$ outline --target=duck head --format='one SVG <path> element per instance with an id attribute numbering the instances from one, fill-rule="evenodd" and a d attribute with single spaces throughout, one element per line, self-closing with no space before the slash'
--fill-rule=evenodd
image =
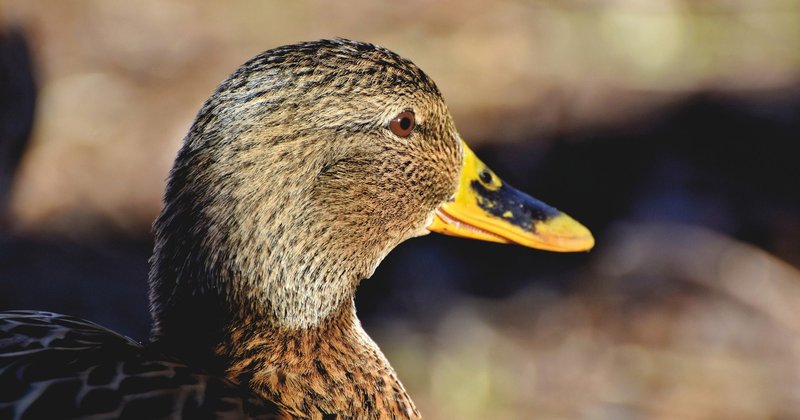
<path id="1" fill-rule="evenodd" d="M 247 311 L 277 327 L 291 329 L 316 327 L 344 307 L 350 308 L 357 284 L 371 275 L 384 256 L 402 241 L 431 231 L 465 237 L 559 251 L 579 251 L 591 248 L 594 242 L 588 230 L 565 214 L 508 186 L 486 167 L 462 141 L 435 83 L 410 61 L 375 45 L 339 39 L 297 44 L 267 51 L 244 64 L 219 86 L 200 111 L 181 148 L 169 178 L 163 211 L 155 224 L 156 245 L 151 268 L 151 299 L 156 338 L 194 318 L 218 311 L 235 320 L 237 311 Z"/>

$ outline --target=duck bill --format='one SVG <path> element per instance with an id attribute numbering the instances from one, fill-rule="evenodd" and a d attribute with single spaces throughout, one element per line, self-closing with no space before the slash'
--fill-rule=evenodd
<path id="1" fill-rule="evenodd" d="M 453 201 L 444 204 L 436 210 L 433 222 L 427 229 L 433 232 L 454 236 L 501 243 L 513 243 L 533 248 L 551 251 L 564 252 L 585 251 L 594 247 L 594 238 L 588 229 L 564 213 L 512 187 L 501 180 L 462 142 L 463 154 L 463 167 L 459 186 Z"/>

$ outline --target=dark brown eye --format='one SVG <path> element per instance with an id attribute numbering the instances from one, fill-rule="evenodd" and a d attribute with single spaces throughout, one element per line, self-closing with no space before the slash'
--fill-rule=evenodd
<path id="1" fill-rule="evenodd" d="M 411 111 L 405 111 L 400 113 L 394 118 L 390 121 L 389 126 L 390 130 L 396 135 L 404 138 L 409 136 L 415 127 L 415 114 Z"/>

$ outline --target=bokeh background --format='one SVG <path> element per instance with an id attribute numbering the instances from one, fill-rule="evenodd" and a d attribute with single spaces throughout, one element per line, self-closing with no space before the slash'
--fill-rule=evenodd
<path id="1" fill-rule="evenodd" d="M 144 341 L 147 335 L 146 272 L 151 246 L 150 229 L 172 159 L 197 110 L 216 85 L 246 59 L 266 49 L 301 40 L 340 36 L 382 44 L 413 60 L 438 82 L 461 132 L 479 155 L 510 183 L 570 213 L 594 231 L 598 246 L 585 254 L 555 254 L 431 235 L 402 244 L 361 287 L 357 302 L 366 329 L 383 348 L 423 413 L 431 419 L 789 419 L 800 418 L 800 39 L 800 0 L 570 0 L 428 1 L 206 1 L 0 0 L 0 309 L 47 309 L 85 317 Z"/>

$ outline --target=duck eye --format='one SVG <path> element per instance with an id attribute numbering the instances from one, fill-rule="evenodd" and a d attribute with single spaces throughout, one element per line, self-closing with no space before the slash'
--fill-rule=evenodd
<path id="1" fill-rule="evenodd" d="M 411 111 L 405 111 L 400 113 L 390 121 L 389 126 L 390 130 L 396 135 L 404 138 L 409 136 L 415 127 L 415 114 Z"/>

